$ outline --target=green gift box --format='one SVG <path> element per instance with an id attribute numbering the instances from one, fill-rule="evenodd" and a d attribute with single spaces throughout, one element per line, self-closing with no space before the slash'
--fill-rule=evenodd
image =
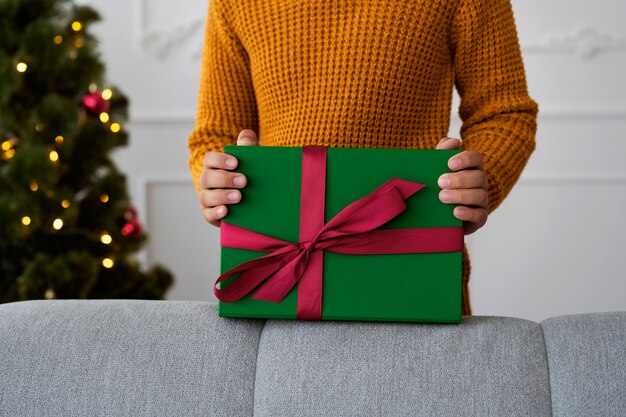
<path id="1" fill-rule="evenodd" d="M 311 147 L 324 155 L 324 167 L 311 162 L 302 152 L 309 147 L 225 147 L 225 153 L 235 156 L 239 162 L 238 171 L 244 173 L 248 180 L 241 203 L 229 206 L 229 213 L 222 223 L 221 273 L 269 258 L 277 263 L 274 273 L 287 264 L 301 263 L 294 269 L 315 276 L 313 263 L 319 263 L 319 298 L 312 302 L 320 305 L 314 319 L 402 322 L 438 322 L 459 323 L 461 318 L 461 250 L 463 243 L 462 222 L 453 216 L 453 206 L 439 202 L 437 180 L 442 174 L 450 171 L 447 165 L 449 158 L 460 151 L 434 150 L 330 148 Z M 423 184 L 422 188 L 405 198 L 406 209 L 367 234 L 358 232 L 339 245 L 348 248 L 357 245 L 351 239 L 382 247 L 384 253 L 365 254 L 333 253 L 333 247 L 319 248 L 319 243 L 307 244 L 302 241 L 302 222 L 310 222 L 312 206 L 318 205 L 321 193 L 320 226 L 338 221 L 347 206 L 355 206 L 379 192 L 395 204 L 399 200 L 388 193 L 390 178 L 403 184 Z M 312 278 L 300 279 L 294 274 L 277 273 L 264 282 L 255 282 L 263 268 L 255 264 L 245 275 L 234 274 L 215 286 L 227 291 L 251 278 L 246 295 L 231 302 L 219 301 L 219 316 L 224 317 L 276 318 L 286 319 L 309 318 L 299 312 L 307 307 Z M 263 286 L 279 278 L 296 283 L 276 302 L 253 298 L 255 293 L 263 293 Z M 366 207 L 371 211 L 355 216 L 365 222 L 376 221 L 392 204 L 377 200 Z M 411 241 L 403 234 L 415 232 L 429 234 L 412 245 L 423 245 L 427 249 L 414 253 L 393 249 Z M 279 239 L 291 252 L 273 247 L 256 250 L 255 244 L 247 244 L 257 238 L 262 239 Z M 252 233 L 251 237 L 243 234 L 241 246 L 224 243 L 226 232 L 231 235 L 235 232 Z M 390 237 L 390 245 L 375 240 L 384 233 Z"/>

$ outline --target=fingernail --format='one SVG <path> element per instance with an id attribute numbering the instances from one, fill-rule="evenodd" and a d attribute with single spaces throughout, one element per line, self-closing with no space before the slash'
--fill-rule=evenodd
<path id="1" fill-rule="evenodd" d="M 233 192 L 229 192 L 227 195 L 228 200 L 232 202 L 236 202 L 240 200 L 240 193 L 236 191 L 231 191 Z"/>
<path id="2" fill-rule="evenodd" d="M 446 175 L 444 175 L 440 177 L 438 181 L 438 186 L 439 184 L 440 188 L 446 188 L 450 186 L 450 178 Z"/>
<path id="3" fill-rule="evenodd" d="M 443 191 L 439 193 L 439 197 L 442 202 L 446 203 L 451 202 L 452 198 L 452 192 L 447 191 Z"/>
<path id="4" fill-rule="evenodd" d="M 226 213 L 226 209 L 223 207 L 219 207 L 216 209 L 216 213 L 219 218 L 223 217 Z"/>
<path id="5" fill-rule="evenodd" d="M 245 177 L 240 175 L 241 176 L 237 176 L 233 179 L 233 183 L 237 186 L 244 186 L 246 182 L 246 181 Z"/>
<path id="6" fill-rule="evenodd" d="M 227 168 L 235 168 L 237 164 L 237 162 L 235 159 L 231 158 L 227 159 L 226 158 L 225 164 Z"/>
<path id="7" fill-rule="evenodd" d="M 461 220 L 463 220 L 462 218 L 464 214 L 464 209 L 461 207 L 456 207 L 453 211 L 453 215 L 457 218 Z"/>
<path id="8" fill-rule="evenodd" d="M 449 161 L 449 167 L 454 170 L 462 168 L 461 167 L 462 163 L 458 158 L 454 158 Z"/>

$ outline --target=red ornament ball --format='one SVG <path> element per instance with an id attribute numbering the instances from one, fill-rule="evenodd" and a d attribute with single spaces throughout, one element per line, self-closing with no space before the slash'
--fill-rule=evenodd
<path id="1" fill-rule="evenodd" d="M 124 224 L 124 225 L 121 229 L 122 236 L 128 239 L 133 239 L 137 238 L 141 235 L 142 231 L 142 225 L 136 220 L 131 220 Z"/>
<path id="2" fill-rule="evenodd" d="M 86 94 L 82 99 L 82 106 L 88 115 L 97 116 L 104 112 L 108 112 L 110 104 L 108 100 L 105 100 L 100 92 Z"/>
<path id="3" fill-rule="evenodd" d="M 131 206 L 130 206 L 125 209 L 123 216 L 124 220 L 127 222 L 137 219 L 138 214 L 135 208 Z"/>

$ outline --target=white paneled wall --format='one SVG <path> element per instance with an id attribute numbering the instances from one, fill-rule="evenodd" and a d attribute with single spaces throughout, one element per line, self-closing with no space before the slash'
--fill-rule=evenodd
<path id="1" fill-rule="evenodd" d="M 512 316 L 538 320 L 558 314 L 598 311 L 626 310 L 626 274 L 623 267 L 626 228 L 626 83 L 622 78 L 626 71 L 626 29 L 623 24 L 626 8 L 624 0 L 600 0 L 592 4 L 581 0 L 513 0 L 531 95 L 541 104 L 537 148 L 519 183 L 501 207 L 491 216 L 486 227 L 468 239 L 473 265 L 471 292 L 475 314 Z M 218 231 L 203 223 L 187 167 L 186 137 L 193 128 L 204 20 L 207 4 L 205 0 L 166 2 L 154 0 L 87 0 L 101 12 L 105 21 L 95 27 L 108 68 L 108 81 L 122 88 L 131 98 L 131 145 L 115 155 L 122 169 L 128 174 L 130 188 L 152 240 L 143 254 L 144 261 L 164 263 L 176 273 L 176 285 L 169 294 L 170 299 L 213 300 L 211 288 L 219 269 Z M 458 132 L 459 120 L 453 122 L 450 133 Z"/>

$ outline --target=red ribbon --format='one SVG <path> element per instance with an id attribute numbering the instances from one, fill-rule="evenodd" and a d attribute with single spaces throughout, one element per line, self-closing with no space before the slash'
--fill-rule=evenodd
<path id="1" fill-rule="evenodd" d="M 268 252 L 269 254 L 244 263 L 222 274 L 214 284 L 214 293 L 221 302 L 233 302 L 243 298 L 264 282 L 250 298 L 278 303 L 298 284 L 297 318 L 303 320 L 320 320 L 322 305 L 323 251 L 344 254 L 395 254 L 453 252 L 463 250 L 463 228 L 456 227 L 375 230 L 406 210 L 405 200 L 423 188 L 422 184 L 393 178 L 368 195 L 350 204 L 324 225 L 326 162 L 326 147 L 308 146 L 303 147 L 299 243 L 293 243 L 257 233 L 244 228 L 223 222 L 221 226 L 221 245 L 225 247 Z M 217 288 L 219 283 L 237 274 L 241 274 L 224 289 Z"/>

